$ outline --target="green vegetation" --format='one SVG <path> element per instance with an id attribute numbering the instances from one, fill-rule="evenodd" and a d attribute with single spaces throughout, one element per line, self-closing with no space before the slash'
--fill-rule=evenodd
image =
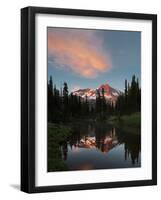
<path id="1" fill-rule="evenodd" d="M 121 118 L 122 122 L 128 126 L 140 127 L 141 122 L 140 124 L 141 120 L 140 122 L 141 118 L 140 113 L 132 113 L 134 114 L 126 115 L 122 116 Z"/>
<path id="2" fill-rule="evenodd" d="M 65 125 L 55 124 L 48 123 L 48 172 L 53 171 L 58 171 L 67 170 L 67 167 L 63 161 L 61 157 L 61 154 L 60 143 L 67 140 L 68 138 L 72 133 L 72 132 L 71 128 Z"/>
<path id="3" fill-rule="evenodd" d="M 108 119 L 108 123 L 115 125 L 121 127 L 119 126 L 134 127 L 139 128 L 141 123 L 141 116 L 140 112 L 136 112 L 138 113 L 129 114 L 129 115 L 116 116 L 112 116 Z"/>

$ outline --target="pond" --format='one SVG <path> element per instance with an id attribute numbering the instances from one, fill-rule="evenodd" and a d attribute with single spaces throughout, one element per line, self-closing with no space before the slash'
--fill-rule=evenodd
<path id="1" fill-rule="evenodd" d="M 74 131 L 72 135 L 68 140 L 63 142 L 60 146 L 62 159 L 66 164 L 69 170 L 80 170 L 101 169 L 129 168 L 138 167 L 142 166 L 141 165 L 141 136 L 139 128 L 125 127 L 117 128 L 108 124 L 103 123 L 89 122 L 84 122 L 82 123 L 76 123 L 72 126 Z"/>

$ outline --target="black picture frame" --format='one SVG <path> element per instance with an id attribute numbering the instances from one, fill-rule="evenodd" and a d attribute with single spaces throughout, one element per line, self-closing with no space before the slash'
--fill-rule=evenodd
<path id="1" fill-rule="evenodd" d="M 56 8 L 34 7 L 27 7 L 21 9 L 21 190 L 28 193 L 47 192 L 65 191 L 72 190 L 98 189 L 103 188 L 129 187 L 134 186 L 138 186 L 157 185 L 157 15 L 151 14 L 128 13 L 118 12 L 101 11 L 91 10 L 84 10 L 66 9 Z M 99 17 L 118 18 L 127 19 L 150 20 L 152 21 L 152 180 L 127 181 L 115 182 L 83 184 L 70 185 L 52 186 L 48 186 L 36 187 L 35 184 L 35 119 L 35 53 L 35 18 L 36 14 L 56 14 L 63 15 L 82 16 Z"/>

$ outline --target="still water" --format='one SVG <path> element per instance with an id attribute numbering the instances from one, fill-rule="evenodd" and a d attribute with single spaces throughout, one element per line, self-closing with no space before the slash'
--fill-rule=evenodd
<path id="1" fill-rule="evenodd" d="M 72 136 L 66 141 L 62 143 L 60 147 L 61 149 L 62 158 L 68 167 L 69 170 L 78 170 L 101 169 L 107 169 L 122 168 L 141 167 L 141 141 L 140 130 L 136 128 L 117 128 L 107 124 L 101 123 L 87 122 L 85 123 L 78 123 L 74 125 L 74 131 Z"/>

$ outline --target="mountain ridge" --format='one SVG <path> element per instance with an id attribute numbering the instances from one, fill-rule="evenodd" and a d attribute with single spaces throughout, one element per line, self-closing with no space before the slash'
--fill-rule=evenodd
<path id="1" fill-rule="evenodd" d="M 72 92 L 72 94 L 80 97 L 83 99 L 93 100 L 97 100 L 96 99 L 98 95 L 103 96 L 102 92 L 104 91 L 104 96 L 107 102 L 108 101 L 116 101 L 119 95 L 120 95 L 123 93 L 119 90 L 115 89 L 108 84 L 109 83 L 103 83 L 105 84 L 101 84 L 98 88 L 94 89 L 88 88 L 79 89 L 77 90 Z"/>

